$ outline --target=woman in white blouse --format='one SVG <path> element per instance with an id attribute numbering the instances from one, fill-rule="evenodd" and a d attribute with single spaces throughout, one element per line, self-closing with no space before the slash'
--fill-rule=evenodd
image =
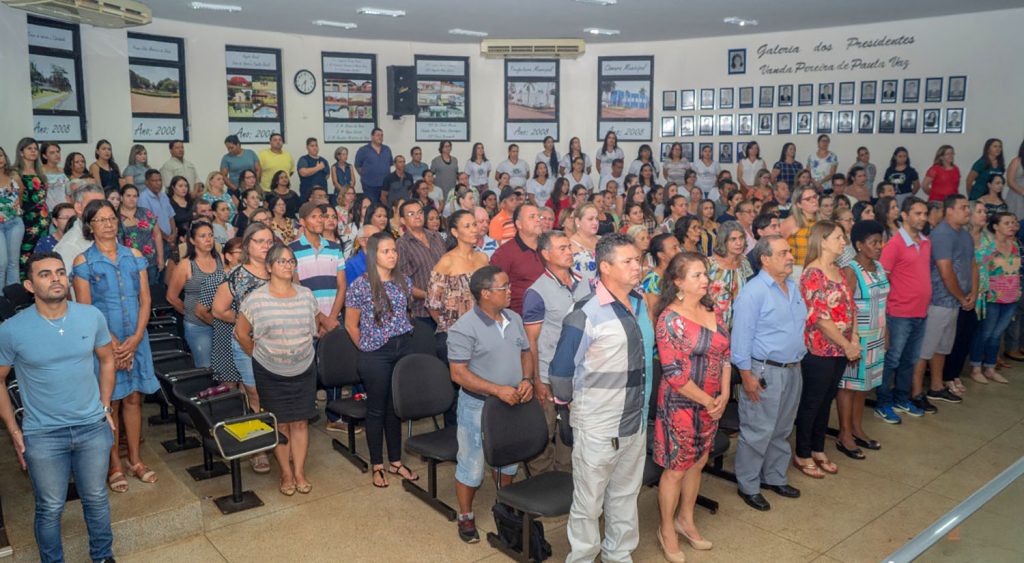
<path id="1" fill-rule="evenodd" d="M 584 170 L 587 175 L 591 175 L 592 165 L 590 157 L 582 152 L 580 138 L 574 137 L 570 140 L 568 152 L 562 158 L 559 163 L 559 175 L 565 176 L 572 168 L 572 161 L 577 157 L 581 157 L 584 162 Z"/>
<path id="2" fill-rule="evenodd" d="M 693 162 L 692 168 L 697 174 L 696 186 L 702 190 L 705 198 L 708 198 L 712 191 L 717 192 L 716 182 L 720 169 L 718 163 L 713 160 L 713 146 L 709 143 L 701 145 L 700 158 Z"/>
<path id="3" fill-rule="evenodd" d="M 483 143 L 477 142 L 473 146 L 470 158 L 465 167 L 465 171 L 469 176 L 470 185 L 480 191 L 487 189 L 489 177 L 492 170 L 492 166 L 486 155 Z"/>
<path id="4" fill-rule="evenodd" d="M 681 142 L 673 142 L 667 160 L 662 163 L 664 179 L 668 182 L 683 185 L 685 179 L 686 171 L 691 168 L 691 164 L 683 155 L 683 148 Z"/>
<path id="5" fill-rule="evenodd" d="M 541 206 L 545 205 L 551 195 L 554 185 L 554 179 L 550 176 L 547 163 L 543 161 L 538 161 L 535 164 L 532 178 L 527 182 L 526 191 L 536 206 Z"/>
<path id="6" fill-rule="evenodd" d="M 599 174 L 604 172 L 602 169 L 602 163 L 607 169 L 615 159 L 624 159 L 624 152 L 617 146 L 617 136 L 614 131 L 610 130 L 605 135 L 602 145 L 597 153 L 597 170 Z"/>
<path id="7" fill-rule="evenodd" d="M 745 151 L 745 157 L 738 162 L 737 167 L 737 175 L 743 193 L 747 193 L 754 188 L 757 173 L 761 170 L 766 169 L 765 162 L 761 158 L 759 144 L 755 141 L 750 141 L 747 145 Z"/>
<path id="8" fill-rule="evenodd" d="M 650 164 L 656 177 L 659 171 L 657 164 L 653 157 L 653 153 L 649 144 L 642 144 L 639 148 L 637 157 L 630 165 L 628 169 L 628 173 L 633 174 L 639 174 L 644 164 Z"/>

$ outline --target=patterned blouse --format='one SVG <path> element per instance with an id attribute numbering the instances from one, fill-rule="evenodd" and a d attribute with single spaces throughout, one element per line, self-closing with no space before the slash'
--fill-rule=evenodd
<path id="1" fill-rule="evenodd" d="M 807 163 L 807 167 L 815 180 L 822 184 L 825 190 L 831 190 L 831 182 L 829 175 L 831 171 L 831 167 L 838 164 L 838 158 L 833 152 L 829 151 L 825 157 L 821 158 L 817 156 L 817 152 L 812 153 L 808 158 Z"/>
<path id="2" fill-rule="evenodd" d="M 283 223 L 279 223 L 276 221 L 271 221 L 269 226 L 277 238 L 281 240 L 285 244 L 289 244 L 298 238 L 295 229 L 295 222 L 290 218 L 284 218 Z"/>
<path id="3" fill-rule="evenodd" d="M 981 243 L 976 251 L 976 263 L 980 265 L 979 272 L 979 293 L 977 304 L 979 314 L 983 316 L 986 303 L 996 303 L 1005 304 L 1017 302 L 1021 296 L 1020 274 L 1021 270 L 1021 260 L 1019 246 L 1015 240 L 1010 240 L 1010 251 L 1008 255 L 999 251 L 994 237 L 987 237 L 982 239 Z"/>
<path id="4" fill-rule="evenodd" d="M 151 266 L 156 264 L 157 256 L 154 241 L 154 230 L 157 226 L 157 217 L 153 212 L 143 207 L 137 207 L 132 215 L 137 221 L 136 225 L 127 228 L 122 220 L 120 227 L 120 241 L 124 246 L 138 250 Z"/>
<path id="5" fill-rule="evenodd" d="M 13 175 L 11 175 L 9 186 L 0 187 L 0 223 L 12 220 L 21 216 L 21 209 L 19 203 L 19 188 L 15 180 Z"/>
<path id="6" fill-rule="evenodd" d="M 596 258 L 594 253 L 576 241 L 571 239 L 573 254 L 573 271 L 584 281 L 588 283 L 592 290 L 596 285 L 598 276 Z"/>
<path id="7" fill-rule="evenodd" d="M 727 329 L 731 329 L 733 304 L 740 291 L 748 279 L 754 276 L 753 270 L 746 256 L 741 256 L 739 268 L 724 268 L 714 257 L 710 260 L 708 275 L 710 283 L 708 291 L 715 305 L 716 311 L 721 315 L 723 322 Z"/>
<path id="8" fill-rule="evenodd" d="M 660 295 L 661 276 L 657 271 L 651 270 L 643 278 L 640 285 L 643 293 L 653 295 Z"/>
<path id="9" fill-rule="evenodd" d="M 408 276 L 403 276 L 403 283 L 400 285 L 394 281 L 388 281 L 383 283 L 387 297 L 391 303 L 391 313 L 378 322 L 375 318 L 372 294 L 368 277 L 364 274 L 355 280 L 347 290 L 345 302 L 345 308 L 356 308 L 360 310 L 359 326 L 360 334 L 358 348 L 364 352 L 371 352 L 380 348 L 392 338 L 409 332 L 413 330 L 409 314 L 409 309 L 412 298 L 412 279 Z"/>
<path id="10" fill-rule="evenodd" d="M 808 352 L 817 356 L 830 357 L 845 356 L 844 349 L 830 340 L 817 326 L 817 320 L 831 320 L 846 339 L 851 339 L 856 322 L 856 307 L 851 293 L 845 279 L 839 282 L 829 279 L 821 269 L 809 268 L 802 271 L 800 287 L 802 295 L 808 306 L 808 315 L 805 327 L 805 342 Z"/>
<path id="11" fill-rule="evenodd" d="M 475 304 L 469 285 L 472 272 L 454 275 L 443 274 L 436 271 L 431 271 L 425 305 L 427 309 L 438 313 L 436 333 L 446 333 L 450 327 L 464 314 L 473 308 Z"/>

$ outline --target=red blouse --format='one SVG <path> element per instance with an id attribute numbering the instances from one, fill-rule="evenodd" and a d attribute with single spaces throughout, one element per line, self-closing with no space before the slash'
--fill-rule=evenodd
<path id="1" fill-rule="evenodd" d="M 818 268 L 805 269 L 801 277 L 801 292 L 809 310 L 805 326 L 805 342 L 808 352 L 817 356 L 832 357 L 846 356 L 844 350 L 825 335 L 817 326 L 818 320 L 831 320 L 846 339 L 851 339 L 856 323 L 856 307 L 845 278 L 839 282 L 832 281 Z"/>

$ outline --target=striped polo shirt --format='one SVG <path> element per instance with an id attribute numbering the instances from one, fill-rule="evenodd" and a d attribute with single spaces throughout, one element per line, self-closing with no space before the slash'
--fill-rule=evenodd
<path id="1" fill-rule="evenodd" d="M 319 311 L 326 316 L 330 315 L 338 291 L 337 280 L 337 273 L 345 271 L 345 261 L 343 257 L 341 247 L 337 244 L 320 237 L 320 248 L 316 249 L 303 234 L 299 239 L 293 242 L 289 246 L 295 256 L 297 263 L 295 270 L 301 285 L 311 290 L 317 302 Z"/>

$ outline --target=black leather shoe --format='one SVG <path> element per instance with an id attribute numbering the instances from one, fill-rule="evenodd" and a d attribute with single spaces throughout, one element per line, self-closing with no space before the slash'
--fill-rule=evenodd
<path id="1" fill-rule="evenodd" d="M 738 491 L 738 495 L 742 498 L 747 505 L 759 511 L 769 511 L 771 507 L 770 503 L 759 493 L 748 495 Z"/>
<path id="2" fill-rule="evenodd" d="M 781 496 L 788 498 L 799 498 L 801 494 L 799 490 L 789 485 L 774 485 L 762 484 L 760 488 L 769 490 Z"/>

